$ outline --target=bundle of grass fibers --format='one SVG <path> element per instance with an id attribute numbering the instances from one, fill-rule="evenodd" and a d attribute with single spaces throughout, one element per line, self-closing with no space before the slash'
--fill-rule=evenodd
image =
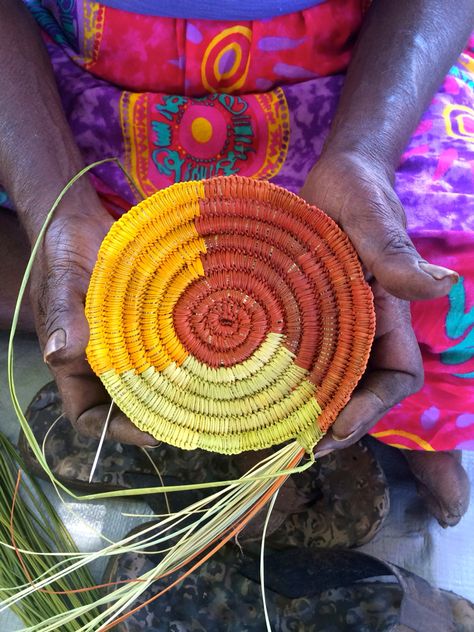
<path id="1" fill-rule="evenodd" d="M 53 583 L 49 583 L 49 589 L 37 589 L 32 585 L 31 578 L 41 582 L 53 573 L 55 567 L 60 568 L 64 561 L 62 556 L 55 554 L 58 550 L 69 554 L 72 558 L 80 555 L 72 539 L 48 498 L 34 479 L 25 475 L 23 462 L 12 445 L 4 435 L 0 433 L 0 523 L 0 596 L 3 609 L 10 606 L 27 628 L 39 624 L 52 617 L 63 616 L 72 609 L 85 605 L 89 607 L 68 626 L 68 630 L 78 630 L 93 619 L 96 614 L 93 604 L 100 594 L 94 590 L 83 591 L 87 587 L 92 587 L 94 582 L 87 568 L 82 568 Z M 26 588 L 27 594 L 20 602 L 14 602 L 20 588 Z"/>
<path id="2" fill-rule="evenodd" d="M 93 619 L 79 628 L 85 632 L 109 630 L 137 607 L 133 605 L 155 580 L 180 571 L 183 578 L 239 532 L 275 494 L 289 475 L 312 464 L 313 449 L 346 403 L 366 367 L 375 328 L 373 300 L 355 252 L 346 235 L 324 213 L 288 191 L 263 181 L 233 176 L 173 185 L 138 204 L 112 226 L 100 249 L 87 296 L 86 313 L 90 325 L 89 362 L 119 408 L 140 428 L 160 440 L 184 449 L 200 448 L 226 454 L 283 445 L 239 480 L 93 494 L 88 499 L 213 487 L 218 490 L 184 510 L 158 519 L 155 525 L 119 542 L 109 542 L 99 551 L 71 559 L 57 572 L 62 578 L 93 560 L 132 551 L 163 551 L 162 561 L 136 581 L 126 583 L 97 599 L 90 607 L 72 608 L 61 624 L 76 620 L 76 615 L 94 610 Z M 15 394 L 12 368 L 9 364 L 10 387 L 17 415 L 35 454 L 57 487 L 64 487 L 54 477 L 22 413 Z M 48 618 L 41 627 L 32 626 L 27 630 L 57 630 L 59 618 Z M 311 458 L 303 465 L 299 465 L 306 453 Z"/>

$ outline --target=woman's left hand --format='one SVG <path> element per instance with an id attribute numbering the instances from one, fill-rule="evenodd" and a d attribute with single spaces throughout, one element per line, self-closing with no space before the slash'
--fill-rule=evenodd
<path id="1" fill-rule="evenodd" d="M 375 338 L 367 370 L 349 402 L 341 412 L 327 435 L 317 446 L 316 456 L 357 442 L 391 408 L 406 397 L 420 389 L 423 383 L 423 366 L 417 341 L 411 325 L 409 301 L 439 297 L 447 294 L 458 278 L 456 272 L 427 263 L 417 252 L 406 231 L 406 220 L 403 208 L 393 188 L 390 175 L 364 156 L 343 154 L 333 155 L 325 153 L 310 173 L 300 194 L 311 204 L 317 206 L 331 216 L 348 235 L 358 253 L 374 294 L 377 323 Z"/>

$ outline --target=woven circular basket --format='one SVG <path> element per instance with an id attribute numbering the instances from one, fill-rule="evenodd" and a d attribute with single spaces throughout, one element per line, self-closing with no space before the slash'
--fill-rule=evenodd
<path id="1" fill-rule="evenodd" d="M 328 216 L 290 192 L 263 181 L 234 176 L 173 185 L 138 204 L 112 226 L 100 249 L 87 296 L 86 313 L 90 327 L 90 340 L 87 350 L 88 360 L 119 408 L 142 430 L 163 441 L 185 449 L 199 448 L 228 454 L 268 447 L 293 438 L 309 451 L 326 431 L 346 402 L 366 367 L 375 328 L 373 300 L 355 252 L 347 237 Z"/>

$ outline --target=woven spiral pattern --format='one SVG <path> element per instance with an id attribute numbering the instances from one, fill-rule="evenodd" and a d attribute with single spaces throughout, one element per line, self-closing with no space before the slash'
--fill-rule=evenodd
<path id="1" fill-rule="evenodd" d="M 202 448 L 226 454 L 265 448 L 295 437 L 308 451 L 321 438 L 347 400 L 366 367 L 375 327 L 372 294 L 365 281 L 356 254 L 345 234 L 324 213 L 285 190 L 262 181 L 233 176 L 178 184 L 159 192 L 137 205 L 112 226 L 100 249 L 86 301 L 86 314 L 90 325 L 89 362 L 116 403 L 138 427 L 160 440 L 185 449 Z"/>

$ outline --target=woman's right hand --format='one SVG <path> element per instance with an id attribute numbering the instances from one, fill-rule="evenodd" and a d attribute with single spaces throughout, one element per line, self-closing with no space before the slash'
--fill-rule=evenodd
<path id="1" fill-rule="evenodd" d="M 31 296 L 37 331 L 45 360 L 53 374 L 62 398 L 64 411 L 79 433 L 96 437 L 100 436 L 110 405 L 110 397 L 88 364 L 85 352 L 89 337 L 89 330 L 84 311 L 85 297 L 100 245 L 113 221 L 96 196 L 92 193 L 97 199 L 95 206 L 77 213 L 60 209 L 47 231 L 33 267 L 32 275 Z M 107 437 L 114 440 L 143 446 L 156 444 L 156 439 L 140 431 L 115 407 L 109 424 Z"/>
<path id="2" fill-rule="evenodd" d="M 394 189 L 388 168 L 360 152 L 333 152 L 329 145 L 308 176 L 301 194 L 309 203 L 322 209 L 345 231 L 359 255 L 373 292 L 376 317 L 376 332 L 366 372 L 346 405 L 339 414 L 331 429 L 318 445 L 316 454 L 322 454 L 351 445 L 367 434 L 376 422 L 391 408 L 421 388 L 423 383 L 423 367 L 421 353 L 411 323 L 409 301 L 438 298 L 447 295 L 459 277 L 455 271 L 431 264 L 417 252 L 407 232 L 404 209 Z"/>
<path id="3" fill-rule="evenodd" d="M 49 208 L 63 187 L 83 166 L 83 160 L 63 111 L 51 65 L 38 28 L 22 0 L 1 0 L 0 5 L 0 74 L 3 78 L 0 99 L 0 181 L 7 191 L 31 243 L 35 241 Z M 85 176 L 70 189 L 55 214 L 38 253 L 32 272 L 31 296 L 38 334 L 42 350 L 59 388 L 66 414 L 79 432 L 94 436 L 100 436 L 110 404 L 110 398 L 88 365 L 85 352 L 89 333 L 84 311 L 85 297 L 99 247 L 112 222 L 88 180 Z M 152 445 L 156 443 L 152 437 L 141 432 L 116 408 L 109 427 L 109 437 L 119 441 L 141 445 Z"/>

